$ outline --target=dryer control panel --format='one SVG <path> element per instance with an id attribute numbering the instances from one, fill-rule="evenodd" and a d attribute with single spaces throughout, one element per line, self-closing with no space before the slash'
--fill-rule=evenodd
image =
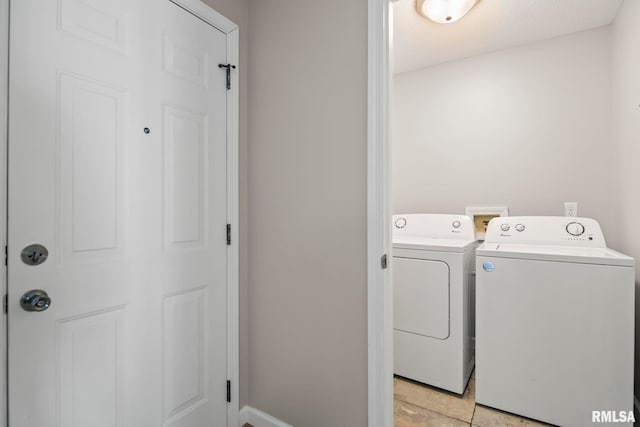
<path id="1" fill-rule="evenodd" d="M 486 232 L 485 243 L 535 244 L 542 245 L 587 247 L 592 248 L 606 248 L 606 243 L 602 231 L 598 222 L 591 218 L 569 217 L 525 216 L 521 217 L 500 217 L 492 219 L 489 224 Z"/>
<path id="2" fill-rule="evenodd" d="M 416 236 L 428 238 L 439 238 L 469 240 L 475 240 L 475 233 L 472 221 L 468 216 L 462 215 L 436 214 L 402 214 L 400 215 L 394 215 L 392 219 L 392 228 L 394 236 Z"/>

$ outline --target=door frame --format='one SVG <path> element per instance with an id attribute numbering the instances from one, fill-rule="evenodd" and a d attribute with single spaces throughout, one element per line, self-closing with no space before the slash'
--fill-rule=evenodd
<path id="1" fill-rule="evenodd" d="M 391 69 L 392 47 L 391 43 L 392 25 L 392 0 L 368 0 L 368 22 L 367 143 L 367 273 L 368 371 L 368 425 L 372 427 L 393 427 L 393 297 L 391 283 L 392 258 L 391 254 L 390 179 L 390 131 Z M 380 258 L 386 255 L 388 268 L 383 268 Z"/>
<path id="2" fill-rule="evenodd" d="M 239 110 L 239 80 L 236 74 L 226 98 L 227 123 L 226 145 L 227 151 L 227 223 L 231 225 L 231 244 L 227 246 L 227 378 L 231 384 L 231 401 L 227 406 L 227 427 L 237 427 L 239 420 L 239 219 L 238 154 Z M 0 38 L 0 225 L 0 245 L 6 245 L 7 211 L 7 160 L 8 142 L 7 138 L 9 78 L 8 74 L 9 56 L 9 0 L 0 0 Z M 227 38 L 227 63 L 238 65 L 239 57 L 239 26 L 198 0 L 166 0 L 174 3 L 225 34 Z M 3 368 L 0 368 L 0 425 L 7 427 L 7 385 L 6 376 L 8 368 L 7 361 L 7 316 L 3 309 L 0 319 L 0 358 Z M 6 268 L 5 263 L 0 263 L 0 295 L 7 296 Z"/>
<path id="3" fill-rule="evenodd" d="M 7 241 L 6 237 L 7 233 L 7 183 L 8 123 L 8 87 L 9 81 L 8 76 L 9 56 L 9 0 L 0 0 L 0 27 L 4 31 L 0 31 L 0 248 L 6 247 Z M 3 308 L 0 317 L 0 361 L 1 365 L 0 372 L 0 425 L 4 426 L 8 425 L 7 414 L 7 374 L 8 370 L 7 359 L 7 314 Z M 7 270 L 6 263 L 0 262 L 0 294 L 3 306 L 7 293 Z"/>

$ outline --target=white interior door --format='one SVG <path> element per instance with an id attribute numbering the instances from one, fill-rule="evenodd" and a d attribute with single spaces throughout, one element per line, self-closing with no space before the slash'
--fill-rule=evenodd
<path id="1" fill-rule="evenodd" d="M 227 328 L 227 224 L 226 78 L 218 63 L 226 63 L 226 35 L 168 0 L 18 0 L 11 3 L 8 264 L 9 420 L 11 427 L 89 427 L 226 426 Z M 20 297 L 33 288 L 47 292 L 52 302 L 46 311 L 24 311 Z M 21 250 L 34 242 L 47 248 L 50 256 L 40 265 L 27 265 L 21 258 Z"/>

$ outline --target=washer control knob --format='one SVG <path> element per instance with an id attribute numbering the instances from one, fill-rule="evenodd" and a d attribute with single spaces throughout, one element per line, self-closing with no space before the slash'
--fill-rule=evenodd
<path id="1" fill-rule="evenodd" d="M 457 229 L 457 227 L 458 229 L 461 225 L 460 221 L 456 220 L 452 223 L 453 228 Z"/>
<path id="2" fill-rule="evenodd" d="M 585 231 L 585 226 L 580 223 L 576 222 L 572 222 L 568 224 L 567 223 L 566 230 L 570 235 L 575 236 L 581 236 Z"/>
<path id="3" fill-rule="evenodd" d="M 500 227 L 502 231 L 506 232 L 510 230 L 510 225 L 508 224 L 502 224 Z"/>
<path id="4" fill-rule="evenodd" d="M 522 224 L 517 224 L 515 227 L 515 229 L 519 232 L 521 232 L 525 230 L 525 226 Z"/>
<path id="5" fill-rule="evenodd" d="M 395 223 L 395 227 L 399 229 L 405 228 L 406 224 L 406 218 L 401 218 L 403 217 L 396 219 Z"/>

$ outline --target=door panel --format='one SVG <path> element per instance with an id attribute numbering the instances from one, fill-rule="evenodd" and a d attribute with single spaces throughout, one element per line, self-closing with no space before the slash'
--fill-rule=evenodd
<path id="1" fill-rule="evenodd" d="M 395 257 L 393 274 L 394 300 L 394 329 L 439 339 L 445 339 L 449 337 L 450 327 L 450 274 L 449 267 L 444 261 L 438 261 Z"/>
<path id="2" fill-rule="evenodd" d="M 216 64 L 226 62 L 226 35 L 167 0 L 59 0 L 21 0 L 12 3 L 9 160 L 9 410 L 11 427 L 54 426 L 72 427 L 101 426 L 137 427 L 226 425 L 227 308 L 226 233 L 226 75 Z M 52 298 L 52 306 L 44 312 L 25 312 L 19 305 L 21 295 L 29 289 L 44 289 Z M 28 266 L 19 259 L 22 247 L 39 242 L 48 248 L 50 256 L 42 265 Z"/>
<path id="3" fill-rule="evenodd" d="M 206 399 L 208 385 L 206 381 L 206 367 L 205 304 L 206 300 L 203 289 L 197 289 L 166 297 L 164 301 L 164 318 L 166 323 L 164 329 L 164 399 L 165 419 L 170 420 L 180 418 L 184 412 L 193 407 L 202 404 Z"/>
<path id="4" fill-rule="evenodd" d="M 127 42 L 129 33 L 127 24 L 128 10 L 124 8 L 121 2 L 106 2 L 98 0 L 58 0 L 58 27 L 62 31 L 99 46 L 113 49 L 121 53 L 126 53 Z"/>
<path id="5" fill-rule="evenodd" d="M 126 112 L 126 91 L 114 88 L 103 82 L 93 81 L 89 78 L 60 73 L 58 77 L 59 91 L 58 118 L 57 126 L 59 130 L 57 158 L 59 163 L 56 192 L 60 219 L 57 232 L 60 242 L 59 255 L 64 258 L 64 262 L 102 258 L 117 251 L 121 244 L 123 219 L 122 184 L 122 153 Z"/>
<path id="6" fill-rule="evenodd" d="M 204 222 L 206 204 L 204 198 L 204 188 L 206 184 L 204 167 L 205 151 L 205 116 L 194 114 L 178 107 L 165 106 L 164 114 L 165 126 L 166 178 L 167 182 L 165 212 L 167 220 L 166 229 L 168 240 L 168 245 L 181 247 L 190 246 L 198 246 L 203 247 L 205 241 Z"/>
<path id="7" fill-rule="evenodd" d="M 123 394 L 122 384 L 124 363 L 123 356 L 123 307 L 110 310 L 86 314 L 82 316 L 59 321 L 57 329 L 58 352 L 57 357 L 58 364 L 57 368 L 60 422 L 60 426 L 117 426 L 122 424 Z"/>

